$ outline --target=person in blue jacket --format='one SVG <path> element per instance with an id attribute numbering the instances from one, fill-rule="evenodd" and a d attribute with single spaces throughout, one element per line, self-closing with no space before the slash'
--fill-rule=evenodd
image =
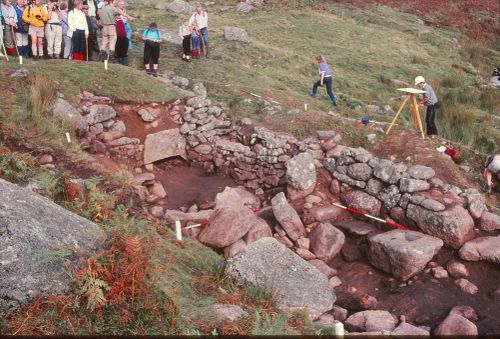
<path id="1" fill-rule="evenodd" d="M 317 91 L 318 87 L 323 87 L 325 84 L 327 93 L 328 94 L 333 105 L 336 106 L 337 104 L 337 99 L 332 89 L 333 77 L 329 67 L 326 62 L 325 58 L 319 54 L 316 58 L 318 64 L 318 68 L 320 77 L 320 79 L 313 84 L 311 95 L 313 97 L 317 97 Z"/>
<path id="2" fill-rule="evenodd" d="M 144 32 L 141 38 L 145 43 L 144 50 L 144 62 L 147 75 L 148 73 L 156 77 L 157 76 L 158 62 L 160 54 L 160 45 L 162 42 L 162 36 L 160 31 L 157 26 L 153 21 Z"/>

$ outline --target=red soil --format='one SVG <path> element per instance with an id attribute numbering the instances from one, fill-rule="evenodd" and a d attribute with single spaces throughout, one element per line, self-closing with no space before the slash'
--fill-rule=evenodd
<path id="1" fill-rule="evenodd" d="M 476 285 L 480 291 L 475 296 L 462 292 L 453 282 L 454 278 L 434 279 L 430 273 L 421 272 L 415 277 L 411 279 L 411 285 L 401 283 L 385 273 L 368 264 L 366 256 L 360 261 L 346 262 L 340 253 L 334 260 L 332 266 L 338 271 L 338 275 L 343 283 L 336 291 L 346 291 L 354 286 L 357 290 L 355 294 L 367 294 L 375 297 L 378 301 L 377 309 L 387 310 L 396 315 L 405 315 L 407 322 L 414 324 L 427 326 L 434 328 L 447 316 L 451 308 L 458 305 L 472 306 L 478 315 L 479 319 L 476 323 L 480 334 L 500 334 L 500 308 L 497 300 L 489 294 L 500 286 L 500 269 L 496 266 L 483 262 L 464 262 L 469 271 L 470 275 L 467 279 Z M 433 260 L 445 268 L 447 262 L 458 257 L 451 249 L 443 248 Z M 349 237 L 346 242 L 359 247 L 359 242 Z"/>

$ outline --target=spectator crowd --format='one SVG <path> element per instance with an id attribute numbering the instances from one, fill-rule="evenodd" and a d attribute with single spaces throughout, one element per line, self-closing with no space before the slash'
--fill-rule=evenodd
<path id="1" fill-rule="evenodd" d="M 128 65 L 128 51 L 133 48 L 131 23 L 135 18 L 127 13 L 125 0 L 69 0 L 65 2 L 50 0 L 45 4 L 41 4 L 41 0 L 3 0 L 0 9 L 0 17 L 2 25 L 0 32 L 0 41 L 2 46 L 0 57 L 4 57 L 4 53 L 34 60 L 45 58 L 56 59 L 70 59 L 84 61 L 98 60 Z M 179 34 L 182 39 L 183 51 L 182 59 L 186 61 L 199 57 L 202 53 L 208 56 L 208 15 L 201 5 L 197 5 L 195 11 L 189 19 L 184 20 L 179 28 Z M 144 64 L 147 73 L 156 76 L 160 51 L 160 45 L 163 41 L 161 32 L 153 21 L 144 31 L 140 39 L 144 41 Z"/>

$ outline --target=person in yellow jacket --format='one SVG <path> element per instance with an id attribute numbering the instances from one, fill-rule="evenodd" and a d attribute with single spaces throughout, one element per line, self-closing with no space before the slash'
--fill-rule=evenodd
<path id="1" fill-rule="evenodd" d="M 43 56 L 43 49 L 44 27 L 45 23 L 48 19 L 48 14 L 44 7 L 40 6 L 40 0 L 33 0 L 33 3 L 25 8 L 22 17 L 23 21 L 29 24 L 29 30 L 28 32 L 31 37 L 33 59 L 42 58 Z"/>

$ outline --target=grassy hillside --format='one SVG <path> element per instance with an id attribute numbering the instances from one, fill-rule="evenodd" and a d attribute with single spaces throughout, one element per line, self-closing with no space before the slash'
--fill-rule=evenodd
<path id="1" fill-rule="evenodd" d="M 98 91 L 125 100 L 166 101 L 178 96 L 175 89 L 131 69 L 115 66 L 104 77 L 97 68 L 98 64 L 70 63 L 48 61 L 25 65 L 31 73 L 25 78 L 10 79 L 9 75 L 18 67 L 14 64 L 0 64 L 0 88 L 3 94 L 0 104 L 0 178 L 22 185 L 33 184 L 38 193 L 51 199 L 62 206 L 100 225 L 108 237 L 103 249 L 90 259 L 81 258 L 79 264 L 68 268 L 68 273 L 73 283 L 72 293 L 41 298 L 0 321 L 0 334 L 29 335 L 95 335 L 124 334 L 128 335 L 271 334 L 316 334 L 329 331 L 311 324 L 302 314 L 289 314 L 279 311 L 268 292 L 251 286 L 237 286 L 223 274 L 223 258 L 213 250 L 187 238 L 182 242 L 177 241 L 167 223 L 151 218 L 146 210 L 142 208 L 127 178 L 120 174 L 107 171 L 74 143 L 68 145 L 63 134 L 70 128 L 46 111 L 45 106 L 58 92 L 63 93 L 68 100 L 77 101 L 76 94 L 82 89 Z M 214 318 L 211 305 L 218 302 L 239 305 L 249 313 L 249 317 L 236 322 L 221 322 Z M 76 255 L 70 249 L 58 248 L 45 254 L 40 260 L 65 264 Z M 54 169 L 37 166 L 37 156 L 51 153 L 56 160 Z M 85 188 L 85 199 L 78 198 L 79 189 L 69 179 L 80 178 Z M 70 71 L 72 75 L 54 76 L 61 70 Z M 131 81 L 117 83 L 117 78 Z"/>
<path id="2" fill-rule="evenodd" d="M 21 67 L 14 62 L 0 62 L 0 177 L 19 183 L 37 182 L 41 193 L 69 209 L 100 224 L 108 233 L 107 250 L 96 255 L 88 264 L 88 269 L 70 272 L 75 282 L 74 294 L 37 301 L 7 319 L 0 319 L 0 333 L 5 334 L 264 334 L 312 334 L 329 333 L 310 324 L 302 314 L 285 314 L 278 311 L 267 292 L 247 286 L 236 286 L 222 274 L 222 259 L 217 253 L 193 241 L 176 242 L 166 224 L 149 219 L 147 212 L 133 205 L 135 197 L 123 176 L 103 172 L 90 157 L 75 145 L 66 145 L 64 133 L 72 128 L 46 113 L 45 106 L 60 92 L 71 102 L 78 102 L 77 94 L 84 89 L 125 100 L 144 101 L 169 101 L 180 95 L 176 89 L 146 75 L 141 71 L 142 43 L 135 41 L 131 68 L 114 65 L 105 73 L 101 64 L 54 61 L 25 62 L 29 77 L 12 79 L 8 75 Z M 211 97 L 229 103 L 233 117 L 251 117 L 261 123 L 305 137 L 315 129 L 337 128 L 350 133 L 352 143 L 364 145 L 365 140 L 353 126 L 325 114 L 331 108 L 324 92 L 315 100 L 309 98 L 310 86 L 317 76 L 313 55 L 325 54 L 335 74 L 334 88 L 340 95 L 340 106 L 334 110 L 342 116 L 361 117 L 368 115 L 377 120 L 388 121 L 390 116 L 367 113 L 361 104 L 398 105 L 391 98 L 398 96 L 391 78 L 409 82 L 418 74 L 423 74 L 436 89 L 444 105 L 438 126 L 446 136 L 488 153 L 499 146 L 498 121 L 491 116 L 500 114 L 498 90 L 481 88 L 488 79 L 492 66 L 500 63 L 500 52 L 483 43 L 468 40 L 458 31 L 424 26 L 416 22 L 417 17 L 382 6 L 362 10 L 337 4 L 324 4 L 322 9 L 306 6 L 270 6 L 248 15 L 237 13 L 223 1 L 218 1 L 210 10 L 211 58 L 185 63 L 180 60 L 180 47 L 166 44 L 162 51 L 161 68 L 171 70 L 194 81 L 204 81 Z M 138 0 L 132 0 L 128 10 L 139 18 L 132 24 L 138 32 L 154 19 L 163 28 L 176 32 L 182 16 L 152 9 L 161 0 L 151 0 L 151 5 L 145 6 Z M 215 302 L 238 304 L 251 314 L 242 322 L 218 324 L 210 315 L 210 305 Z M 282 104 L 284 110 L 272 116 L 266 116 L 263 103 L 241 93 L 241 88 L 271 96 Z M 222 34 L 225 25 L 244 27 L 253 41 L 248 45 L 224 41 Z M 82 178 L 89 193 L 86 201 L 76 200 L 66 179 Z M 48 151 L 60 160 L 56 171 L 38 168 L 35 157 Z M 107 302 L 99 304 L 83 286 L 99 283 L 111 288 L 100 288 Z M 66 260 L 67 251 L 46 254 L 50 260 Z M 293 108 L 302 109 L 306 102 L 312 111 L 304 113 L 288 113 Z M 479 71 L 472 75 L 468 62 Z M 128 269 L 133 269 L 138 275 L 131 278 Z M 458 47 L 452 38 L 457 38 L 462 47 Z"/>
<path id="3" fill-rule="evenodd" d="M 423 74 L 437 90 L 444 107 L 438 120 L 444 136 L 489 153 L 499 146 L 498 133 L 491 127 L 498 127 L 498 121 L 490 119 L 492 114 L 500 115 L 500 104 L 496 90 L 482 89 L 481 85 L 487 83 L 493 66 L 500 63 L 500 52 L 485 44 L 469 40 L 458 30 L 430 27 L 418 23 L 416 16 L 398 11 L 390 7 L 376 6 L 359 9 L 334 3 L 321 3 L 321 9 L 310 6 L 284 6 L 270 5 L 250 14 L 241 14 L 224 2 L 208 7 L 210 18 L 211 59 L 194 61 L 188 64 L 180 60 L 181 48 L 167 43 L 162 52 L 161 67 L 174 70 L 177 74 L 206 83 L 210 96 L 229 102 L 235 117 L 249 116 L 272 125 L 275 120 L 290 120 L 294 117 L 285 114 L 292 108 L 302 108 L 305 102 L 312 109 L 323 111 L 333 109 L 327 100 L 325 90 L 320 89 L 321 98 L 313 100 L 309 97 L 311 83 L 316 80 L 317 72 L 313 57 L 318 54 L 324 54 L 334 71 L 334 90 L 342 95 L 337 111 L 345 115 L 360 117 L 369 114 L 358 106 L 362 103 L 383 106 L 388 104 L 397 109 L 397 102 L 389 100 L 399 95 L 390 79 L 395 79 L 411 83 L 416 75 Z M 159 1 L 151 0 L 151 6 L 144 6 L 142 2 L 131 0 L 128 11 L 138 14 L 138 19 L 133 24 L 135 30 L 140 31 L 150 21 L 157 21 L 161 27 L 175 33 L 180 23 L 186 16 L 159 10 L 150 11 Z M 281 116 L 265 117 L 262 103 L 257 101 L 245 102 L 248 97 L 241 93 L 242 88 L 256 93 L 271 96 L 286 108 Z M 238 26 L 246 29 L 252 41 L 248 44 L 224 41 L 223 26 Z M 139 59 L 142 52 L 142 43 L 131 53 Z M 388 116 L 371 115 L 373 119 L 388 120 Z M 301 126 L 280 126 L 289 129 L 300 131 Z M 470 64 L 479 71 L 474 75 Z M 475 126 L 475 131 L 470 129 L 471 124 Z"/>

